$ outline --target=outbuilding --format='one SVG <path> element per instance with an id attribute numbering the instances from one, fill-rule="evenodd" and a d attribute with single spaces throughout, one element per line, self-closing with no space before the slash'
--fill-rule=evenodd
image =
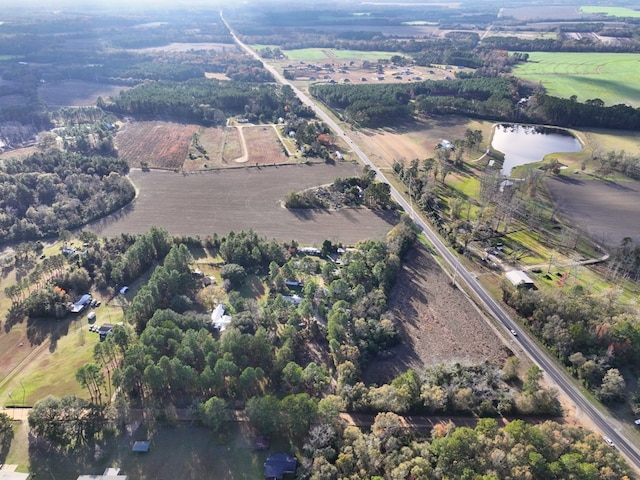
<path id="1" fill-rule="evenodd" d="M 512 270 L 507 272 L 506 272 L 505 276 L 510 283 L 517 288 L 521 288 L 534 289 L 535 285 L 534 281 L 524 272 L 520 270 Z"/>

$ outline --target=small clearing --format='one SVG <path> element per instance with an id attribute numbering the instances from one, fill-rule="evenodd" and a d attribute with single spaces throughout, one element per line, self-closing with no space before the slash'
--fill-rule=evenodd
<path id="1" fill-rule="evenodd" d="M 75 80 L 63 80 L 65 81 L 49 82 L 42 84 L 38 88 L 38 96 L 45 102 L 49 108 L 57 108 L 71 106 L 95 106 L 98 97 L 106 98 L 117 95 L 120 91 L 127 90 L 129 87 L 90 82 Z"/>

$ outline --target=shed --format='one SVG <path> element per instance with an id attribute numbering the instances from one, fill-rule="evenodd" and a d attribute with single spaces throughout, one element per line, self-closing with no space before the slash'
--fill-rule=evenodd
<path id="1" fill-rule="evenodd" d="M 147 453 L 149 450 L 151 441 L 135 441 L 132 448 L 132 451 L 136 453 Z"/>
<path id="2" fill-rule="evenodd" d="M 520 270 L 513 270 L 506 272 L 505 277 L 509 280 L 512 285 L 519 288 L 535 288 L 535 284 L 533 280 L 524 272 Z"/>
<path id="3" fill-rule="evenodd" d="M 294 474 L 297 466 L 297 459 L 294 457 L 284 453 L 277 453 L 279 454 L 274 454 L 268 457 L 264 464 L 264 474 L 267 479 L 282 479 L 285 474 Z"/>

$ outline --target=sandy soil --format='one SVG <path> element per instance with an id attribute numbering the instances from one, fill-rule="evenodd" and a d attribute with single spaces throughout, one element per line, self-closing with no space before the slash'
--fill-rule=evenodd
<path id="1" fill-rule="evenodd" d="M 401 344 L 391 349 L 389 357 L 375 359 L 366 370 L 364 377 L 367 382 L 384 383 L 411 368 L 419 373 L 426 367 L 453 363 L 472 364 L 489 361 L 500 366 L 512 352 L 495 333 L 475 307 L 460 290 L 452 287 L 450 280 L 423 245 L 418 245 L 409 252 L 390 298 L 389 309 L 401 338 Z"/>

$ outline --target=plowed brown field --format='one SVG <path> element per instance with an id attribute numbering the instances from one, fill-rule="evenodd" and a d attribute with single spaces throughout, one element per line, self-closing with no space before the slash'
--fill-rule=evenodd
<path id="1" fill-rule="evenodd" d="M 120 211 L 87 227 L 101 236 L 115 236 L 121 233 L 144 233 L 153 225 L 165 227 L 172 234 L 208 236 L 214 234 L 225 235 L 229 232 L 252 229 L 265 237 L 286 241 L 294 239 L 304 244 L 320 245 L 325 239 L 350 244 L 367 239 L 382 239 L 398 219 L 398 215 L 389 211 L 378 212 L 365 209 L 343 209 L 338 211 L 312 210 L 291 211 L 284 208 L 281 203 L 289 192 L 302 190 L 314 186 L 331 183 L 338 177 L 356 176 L 361 174 L 361 166 L 355 163 L 341 162 L 334 165 L 321 164 L 280 166 L 276 167 L 228 169 L 189 174 L 164 171 L 143 172 L 135 168 L 129 175 L 140 192 L 134 202 Z"/>
<path id="2" fill-rule="evenodd" d="M 175 169 L 181 169 L 186 158 L 193 135 L 198 129 L 197 125 L 159 121 L 147 122 L 140 122 L 126 123 L 124 127 L 116 136 L 116 144 L 119 156 L 127 160 L 131 167 L 139 167 L 142 162 L 146 162 L 150 168 Z"/>

